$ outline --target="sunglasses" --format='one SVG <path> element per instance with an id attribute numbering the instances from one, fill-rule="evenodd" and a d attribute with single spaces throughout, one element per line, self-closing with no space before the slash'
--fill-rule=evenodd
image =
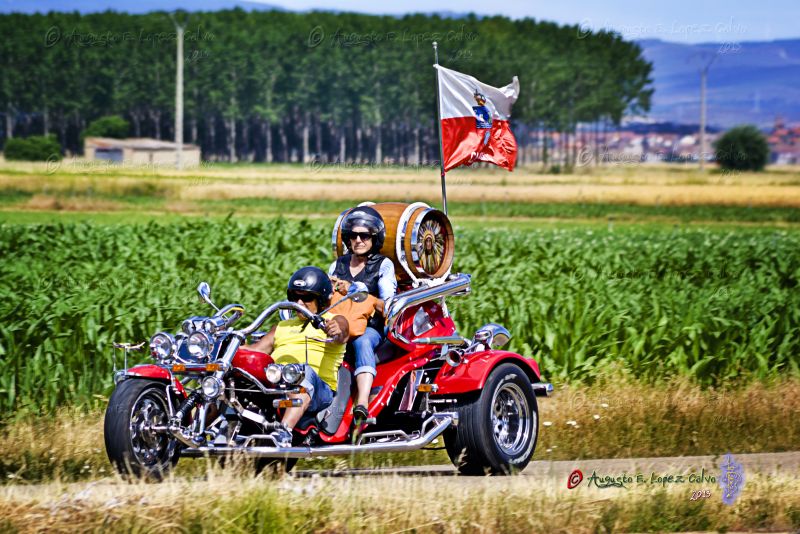
<path id="1" fill-rule="evenodd" d="M 287 291 L 287 299 L 292 302 L 297 302 L 295 301 L 300 300 L 303 302 L 312 302 L 317 300 L 318 296 L 312 293 L 301 291 Z"/>
<path id="2" fill-rule="evenodd" d="M 371 240 L 372 238 L 372 234 L 367 232 L 354 232 L 350 234 L 350 240 L 355 240 L 359 238 L 363 241 Z"/>

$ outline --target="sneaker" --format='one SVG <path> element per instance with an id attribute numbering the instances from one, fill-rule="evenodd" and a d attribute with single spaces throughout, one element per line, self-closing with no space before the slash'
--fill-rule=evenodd
<path id="1" fill-rule="evenodd" d="M 275 442 L 278 447 L 290 447 L 292 444 L 292 434 L 283 428 L 279 428 L 271 433 L 270 435 L 274 438 Z"/>

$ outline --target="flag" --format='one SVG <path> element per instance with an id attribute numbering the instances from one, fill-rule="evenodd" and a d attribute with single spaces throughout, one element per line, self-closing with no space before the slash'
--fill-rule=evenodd
<path id="1" fill-rule="evenodd" d="M 463 165 L 469 165 L 477 161 L 487 161 L 512 171 L 516 160 L 517 148 L 516 140 L 509 127 L 510 109 L 519 96 L 519 81 L 514 75 L 512 83 L 502 88 L 496 88 L 483 83 L 471 76 L 436 65 L 438 72 L 439 96 L 443 159 L 445 171 Z"/>

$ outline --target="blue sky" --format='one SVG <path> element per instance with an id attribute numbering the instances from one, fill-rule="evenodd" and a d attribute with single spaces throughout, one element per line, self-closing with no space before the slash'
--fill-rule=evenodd
<path id="1" fill-rule="evenodd" d="M 634 0 L 505 0 L 501 2 L 482 0 L 437 1 L 423 0 L 405 0 L 401 2 L 366 0 L 294 0 L 285 2 L 280 0 L 258 0 L 263 3 L 275 4 L 294 9 L 329 8 L 370 13 L 403 13 L 417 11 L 432 11 L 475 12 L 481 14 L 500 14 L 515 18 L 530 17 L 595 28 L 613 29 L 632 39 L 655 38 L 686 43 L 713 42 L 738 42 L 752 40 L 768 40 L 800 37 L 800 0 L 771 0 L 762 2 L 721 0 L 664 0 L 660 1 Z"/>
<path id="2" fill-rule="evenodd" d="M 759 2 L 736 0 L 529 0 L 506 0 L 499 2 L 486 0 L 193 0 L 0 0 L 0 12 L 17 11 L 75 10 L 92 11 L 107 9 L 135 12 L 193 6 L 206 9 L 246 2 L 267 4 L 294 10 L 328 9 L 378 14 L 402 14 L 412 12 L 427 12 L 476 13 L 486 15 L 500 14 L 514 18 L 530 17 L 567 24 L 577 24 L 586 29 L 613 29 L 629 39 L 642 39 L 653 38 L 682 43 L 716 42 L 731 43 L 796 38 L 800 38 L 800 0 L 771 0 Z"/>

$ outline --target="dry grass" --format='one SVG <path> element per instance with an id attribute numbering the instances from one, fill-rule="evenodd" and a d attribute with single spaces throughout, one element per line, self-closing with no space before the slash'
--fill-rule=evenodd
<path id="1" fill-rule="evenodd" d="M 582 486 L 570 492 L 562 479 L 536 479 L 529 477 L 494 478 L 418 477 L 386 476 L 347 478 L 300 478 L 264 479 L 211 469 L 202 478 L 174 478 L 162 484 L 125 483 L 110 477 L 90 483 L 7 487 L 0 490 L 0 515 L 5 531 L 46 532 L 94 532 L 112 528 L 116 531 L 159 531 L 170 528 L 193 532 L 358 532 L 575 532 L 725 530 L 788 530 L 800 527 L 800 491 L 796 478 L 750 476 L 734 506 L 722 505 L 718 486 L 707 484 L 692 488 L 677 484 L 663 489 L 651 486 L 599 489 Z M 691 502 L 691 491 L 699 489 L 711 489 L 711 498 Z"/>
<path id="2" fill-rule="evenodd" d="M 618 377 L 601 380 L 593 386 L 566 386 L 559 389 L 554 397 L 540 400 L 540 436 L 534 460 L 549 460 L 716 455 L 727 453 L 779 452 L 797 450 L 800 438 L 800 380 L 792 379 L 769 384 L 756 382 L 741 388 L 722 390 L 702 389 L 682 379 L 661 386 L 652 386 Z M 6 424 L 0 437 L 0 480 L 6 483 L 58 480 L 73 481 L 106 476 L 110 470 L 104 449 L 102 431 L 103 412 L 97 411 L 86 413 L 66 409 L 48 417 L 30 418 Z M 444 451 L 420 451 L 415 453 L 357 456 L 352 459 L 327 459 L 320 461 L 301 461 L 298 469 L 371 466 L 450 464 Z M 178 463 L 178 474 L 197 474 L 203 462 L 185 459 Z"/>
<path id="3" fill-rule="evenodd" d="M 109 195 L 153 195 L 171 200 L 266 198 L 309 200 L 350 200 L 356 197 L 378 200 L 439 200 L 440 192 L 437 170 L 429 167 L 411 168 L 367 167 L 315 165 L 251 165 L 241 166 L 207 165 L 183 171 L 159 167 L 120 167 L 72 160 L 58 166 L 42 163 L 0 163 L 0 191 L 14 190 L 46 195 L 92 192 Z M 541 174 L 537 169 L 521 168 L 511 174 L 497 169 L 459 169 L 450 173 L 448 180 L 448 197 L 457 202 L 559 202 L 622 203 L 648 205 L 689 205 L 708 204 L 742 206 L 800 207 L 800 172 L 795 168 L 779 169 L 764 173 L 703 173 L 687 167 L 656 165 L 622 166 L 581 169 L 570 175 Z"/>

